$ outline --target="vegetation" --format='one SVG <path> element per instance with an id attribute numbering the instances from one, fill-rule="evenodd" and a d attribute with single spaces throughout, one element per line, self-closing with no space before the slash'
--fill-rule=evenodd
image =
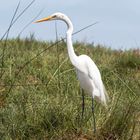
<path id="1" fill-rule="evenodd" d="M 75 50 L 77 54 L 87 54 L 93 59 L 100 69 L 104 83 L 110 98 L 107 110 L 95 101 L 95 110 L 97 130 L 96 134 L 93 133 L 93 122 L 91 110 L 91 97 L 86 96 L 86 106 L 83 122 L 81 119 L 81 105 L 82 99 L 78 83 L 74 69 L 68 58 L 66 44 L 63 42 L 53 46 L 53 42 L 39 42 L 32 37 L 21 40 L 20 38 L 9 40 L 5 43 L 5 40 L 0 42 L 0 56 L 1 54 L 0 65 L 0 136 L 2 140 L 20 140 L 25 139 L 40 140 L 44 139 L 45 140 L 93 140 L 136 140 L 140 139 L 140 109 L 140 50 L 127 50 L 129 51 L 112 50 L 100 45 L 95 46 L 92 44 L 87 44 L 76 42 L 74 44 Z"/>

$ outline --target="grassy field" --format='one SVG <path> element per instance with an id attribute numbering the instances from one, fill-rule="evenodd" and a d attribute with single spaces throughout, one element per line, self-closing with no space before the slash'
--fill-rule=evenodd
<path id="1" fill-rule="evenodd" d="M 93 122 L 91 108 L 91 97 L 86 96 L 86 107 L 83 121 L 81 121 L 81 105 L 82 99 L 74 68 L 71 64 L 67 54 L 66 44 L 63 42 L 53 46 L 53 42 L 39 42 L 32 37 L 22 40 L 20 38 L 0 42 L 0 100 L 0 138 L 3 140 L 22 140 L 26 139 L 37 140 L 136 140 L 140 139 L 140 54 L 139 50 L 130 50 L 126 51 L 116 50 L 112 50 L 104 46 L 75 42 L 74 45 L 75 50 L 78 55 L 83 54 L 83 53 L 88 55 L 93 59 L 100 69 L 105 86 L 110 98 L 107 110 L 95 101 L 95 111 L 97 130 L 96 134 L 93 133 Z"/>

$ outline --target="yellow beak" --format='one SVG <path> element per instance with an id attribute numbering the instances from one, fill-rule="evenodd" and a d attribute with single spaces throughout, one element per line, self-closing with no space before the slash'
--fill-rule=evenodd
<path id="1" fill-rule="evenodd" d="M 52 16 L 49 16 L 49 17 L 38 20 L 33 23 L 37 23 L 47 21 L 52 19 Z"/>

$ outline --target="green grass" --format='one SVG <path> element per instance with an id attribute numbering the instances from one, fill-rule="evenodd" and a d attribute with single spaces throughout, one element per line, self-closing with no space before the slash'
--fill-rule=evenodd
<path id="1" fill-rule="evenodd" d="M 110 98 L 110 101 L 107 109 L 106 109 L 96 102 L 95 105 L 95 110 L 97 129 L 96 135 L 93 132 L 93 123 L 91 109 L 91 98 L 86 95 L 86 108 L 83 122 L 81 122 L 81 94 L 79 91 L 79 84 L 77 80 L 75 72 L 68 58 L 66 44 L 61 42 L 58 46 L 54 46 L 47 49 L 53 42 L 38 42 L 33 37 L 22 40 L 20 38 L 9 40 L 7 41 L 3 65 L 0 59 L 0 116 L 0 136 L 2 140 L 11 140 L 34 139 L 39 140 L 46 139 L 53 140 L 57 139 L 62 140 L 93 140 L 103 140 L 108 139 L 113 140 L 117 139 L 122 140 L 138 140 L 140 136 L 139 132 L 140 114 L 139 108 L 140 104 L 140 55 L 133 50 L 123 51 L 118 51 L 107 48 L 100 45 L 95 46 L 92 44 L 86 44 L 78 42 L 74 42 L 74 47 L 77 54 L 87 54 L 93 59 L 100 69 L 104 83 Z M 1 56 L 4 46 L 4 41 L 0 41 L 0 48 Z M 39 52 L 43 52 L 39 56 Z"/>

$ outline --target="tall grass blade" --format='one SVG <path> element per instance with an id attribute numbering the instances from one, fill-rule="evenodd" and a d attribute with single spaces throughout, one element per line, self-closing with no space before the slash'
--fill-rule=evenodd
<path id="1" fill-rule="evenodd" d="M 27 24 L 25 25 L 18 35 L 19 38 L 21 35 L 29 25 L 31 25 L 33 21 L 34 21 L 40 16 L 44 9 L 43 9 L 41 10 L 40 10 L 38 14 Z"/>
<path id="2" fill-rule="evenodd" d="M 24 8 L 23 10 L 12 23 L 10 28 L 14 25 L 23 14 L 27 11 L 36 0 L 32 0 L 34 1 L 30 1 L 32 2 L 28 4 L 26 8 L 25 6 L 25 10 Z M 8 31 L 8 29 L 1 38 L 1 40 L 3 40 Z"/>
<path id="3" fill-rule="evenodd" d="M 1 61 L 2 67 L 4 66 L 4 62 L 5 52 L 7 44 L 7 41 L 9 34 L 11 28 L 15 17 L 18 11 L 20 5 L 20 1 L 17 6 L 13 16 L 11 20 L 10 24 L 6 32 L 1 39 L 2 40 L 5 36 L 6 34 L 6 40 L 5 38 L 3 49 Z"/>
<path id="4" fill-rule="evenodd" d="M 58 81 L 59 93 L 60 91 L 60 72 L 59 67 L 60 63 L 59 56 L 59 44 L 57 43 L 56 45 L 57 55 L 57 60 L 58 74 Z M 56 43 L 57 41 L 58 42 L 58 38 L 57 25 L 57 21 L 55 21 L 55 29 L 56 39 Z"/>

